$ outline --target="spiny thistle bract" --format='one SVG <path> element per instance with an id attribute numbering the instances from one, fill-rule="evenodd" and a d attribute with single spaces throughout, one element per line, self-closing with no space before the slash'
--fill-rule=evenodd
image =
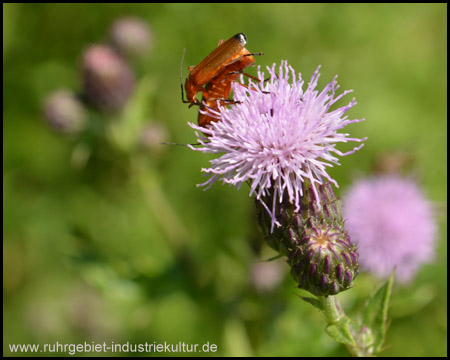
<path id="1" fill-rule="evenodd" d="M 305 289 L 317 296 L 323 296 L 334 295 L 351 287 L 359 269 L 357 248 L 351 241 L 345 229 L 338 201 L 335 196 L 330 183 L 317 186 L 318 193 L 322 205 L 318 205 L 313 189 L 306 183 L 303 190 L 304 194 L 299 211 L 286 199 L 278 206 L 276 216 L 281 225 L 271 232 L 271 217 L 258 200 L 256 203 L 259 223 L 266 241 L 273 248 L 281 254 L 287 257 L 287 261 L 291 268 L 291 274 L 298 284 L 299 288 Z"/>

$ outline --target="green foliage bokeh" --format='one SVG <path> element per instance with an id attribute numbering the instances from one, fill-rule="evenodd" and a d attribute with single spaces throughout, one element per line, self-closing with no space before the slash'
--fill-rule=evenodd
<path id="1" fill-rule="evenodd" d="M 3 211 L 4 355 L 12 355 L 7 344 L 26 344 L 99 342 L 132 343 L 157 342 L 216 343 L 219 351 L 211 355 L 342 356 L 347 352 L 324 334 L 324 320 L 312 307 L 300 301 L 286 265 L 280 260 L 282 283 L 271 291 L 255 291 L 250 272 L 255 263 L 274 255 L 261 243 L 248 190 L 217 186 L 205 192 L 194 185 L 204 181 L 200 169 L 206 167 L 210 158 L 183 147 L 169 145 L 156 157 L 148 155 L 148 173 L 138 180 L 121 168 L 121 158 L 109 158 L 84 171 L 71 167 L 72 142 L 52 132 L 42 119 L 42 101 L 48 93 L 61 87 L 80 90 L 79 68 L 81 53 L 89 44 L 103 42 L 108 28 L 118 17 L 134 15 L 148 22 L 155 35 L 153 50 L 140 69 L 144 96 L 137 100 L 147 120 L 157 120 L 167 128 L 170 142 L 195 143 L 193 130 L 186 123 L 196 121 L 196 111 L 180 101 L 180 60 L 185 47 L 184 76 L 189 65 L 196 64 L 217 45 L 218 40 L 242 31 L 247 35 L 249 51 L 265 53 L 256 62 L 264 68 L 285 59 L 307 80 L 320 63 L 322 88 L 337 74 L 341 90 L 353 89 L 358 104 L 349 113 L 350 118 L 364 117 L 367 121 L 348 127 L 353 137 L 369 137 L 363 150 L 341 160 L 342 166 L 329 170 L 344 191 L 355 177 L 368 174 L 375 156 L 381 152 L 400 149 L 412 153 L 422 186 L 438 209 L 439 236 L 435 263 L 424 266 L 413 284 L 395 287 L 384 356 L 443 356 L 447 354 L 446 289 L 446 224 L 444 216 L 447 194 L 447 98 L 447 4 L 3 4 Z M 380 281 L 362 273 L 353 289 L 339 296 L 345 308 L 355 315 Z M 140 183 L 146 184 L 147 192 L 141 192 Z"/>

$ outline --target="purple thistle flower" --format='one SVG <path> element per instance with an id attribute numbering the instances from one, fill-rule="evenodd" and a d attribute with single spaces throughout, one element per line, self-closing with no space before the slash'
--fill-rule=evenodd
<path id="1" fill-rule="evenodd" d="M 103 45 L 92 45 L 83 53 L 82 68 L 82 77 L 84 94 L 89 102 L 98 109 L 106 113 L 110 113 L 121 110 L 125 105 L 132 93 L 134 86 L 134 75 L 132 70 L 128 64 L 110 47 Z"/>
<path id="2" fill-rule="evenodd" d="M 346 91 L 335 97 L 338 88 L 336 77 L 320 92 L 315 90 L 319 79 L 319 66 L 314 73 L 305 92 L 303 88 L 303 81 L 300 74 L 297 79 L 293 68 L 283 61 L 276 74 L 275 65 L 268 69 L 271 76 L 269 81 L 264 81 L 264 74 L 258 69 L 259 82 L 255 83 L 250 80 L 248 87 L 233 84 L 234 99 L 237 103 L 229 107 L 219 106 L 219 112 L 208 108 L 208 113 L 217 117 L 220 121 L 211 123 L 208 127 L 201 127 L 193 124 L 189 125 L 207 136 L 196 133 L 201 147 L 191 149 L 205 153 L 224 154 L 210 162 L 211 166 L 201 170 L 210 176 L 209 180 L 199 185 L 208 188 L 217 180 L 239 187 L 246 181 L 251 185 L 250 196 L 255 194 L 272 218 L 272 229 L 275 224 L 280 225 L 275 218 L 275 208 L 277 200 L 281 203 L 285 193 L 298 212 L 303 194 L 302 185 L 306 179 L 311 183 L 316 200 L 321 206 L 315 185 L 330 182 L 337 186 L 337 182 L 328 175 L 326 168 L 335 164 L 339 165 L 338 156 L 349 155 L 360 149 L 363 144 L 348 152 L 344 153 L 336 149 L 336 143 L 351 141 L 361 142 L 366 139 L 350 138 L 348 134 L 336 132 L 349 124 L 362 121 L 364 119 L 348 120 L 343 114 L 356 104 L 354 98 L 349 104 L 329 112 L 331 106 L 351 91 Z M 261 199 L 270 194 L 274 196 L 271 210 Z"/>
<path id="3" fill-rule="evenodd" d="M 123 56 L 133 58 L 140 58 L 147 54 L 154 44 L 154 35 L 148 24 L 143 20 L 136 17 L 123 17 L 116 20 L 111 29 L 109 36 L 112 47 L 118 51 Z"/>
<path id="4" fill-rule="evenodd" d="M 46 98 L 44 106 L 44 112 L 46 121 L 55 131 L 69 135 L 76 135 L 83 131 L 86 125 L 88 118 L 87 111 L 81 102 L 73 92 L 65 89 L 61 89 L 52 93 Z"/>
<path id="5" fill-rule="evenodd" d="M 361 267 L 379 277 L 387 277 L 395 267 L 398 280 L 404 283 L 412 279 L 421 264 L 432 260 L 434 253 L 433 247 L 437 229 L 433 217 L 432 207 L 413 180 L 396 176 L 385 176 L 356 181 L 343 200 L 343 211 L 347 229 L 352 239 L 358 246 Z"/>

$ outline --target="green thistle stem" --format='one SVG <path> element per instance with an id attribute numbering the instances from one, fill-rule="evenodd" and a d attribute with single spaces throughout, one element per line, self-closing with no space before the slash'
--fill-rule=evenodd
<path id="1" fill-rule="evenodd" d="M 328 324 L 327 331 L 332 338 L 337 341 L 345 344 L 346 348 L 353 357 L 364 357 L 373 356 L 362 347 L 359 340 L 350 324 L 350 320 L 343 311 L 336 297 L 334 296 L 317 296 L 320 303 L 326 320 Z"/>
<path id="2" fill-rule="evenodd" d="M 161 182 L 156 171 L 148 163 L 145 158 L 136 156 L 132 158 L 132 164 L 133 176 L 137 184 L 143 192 L 145 201 L 151 210 L 155 218 L 165 234 L 171 247 L 175 252 L 184 251 L 187 245 L 188 232 L 166 195 L 161 187 Z"/>
<path id="3" fill-rule="evenodd" d="M 303 194 L 299 210 L 285 198 L 277 208 L 276 217 L 281 226 L 272 229 L 271 224 L 272 219 L 264 208 L 257 202 L 258 218 L 261 229 L 268 244 L 282 255 L 286 256 L 286 260 L 291 268 L 291 273 L 299 288 L 306 290 L 315 295 L 318 299 L 301 297 L 306 301 L 318 308 L 323 312 L 328 324 L 325 332 L 337 342 L 344 344 L 353 356 L 368 356 L 357 336 L 357 332 L 350 327 L 350 320 L 345 314 L 333 295 L 351 288 L 359 270 L 357 250 L 345 230 L 339 202 L 330 183 L 316 184 L 314 188 L 309 182 L 304 182 L 303 187 Z M 266 204 L 271 204 L 273 200 L 273 195 L 265 198 Z"/>
<path id="4" fill-rule="evenodd" d="M 339 311 L 336 305 L 336 303 L 337 299 L 333 296 L 319 296 L 318 298 L 322 305 L 324 310 L 323 311 L 327 321 L 329 325 L 335 325 L 339 323 L 339 321 L 342 317 L 342 311 L 343 310 Z"/>

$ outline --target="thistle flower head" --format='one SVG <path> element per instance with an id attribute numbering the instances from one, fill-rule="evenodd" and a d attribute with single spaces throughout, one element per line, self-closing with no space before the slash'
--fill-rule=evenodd
<path id="1" fill-rule="evenodd" d="M 112 112 L 120 110 L 125 104 L 131 95 L 134 85 L 134 75 L 128 64 L 112 49 L 103 45 L 92 45 L 83 54 L 82 68 L 83 76 L 82 75 L 84 95 L 93 106 L 104 112 Z"/>
<path id="2" fill-rule="evenodd" d="M 317 186 L 318 194 L 322 206 L 318 206 L 313 190 L 309 183 L 305 181 L 303 190 L 304 194 L 300 211 L 296 212 L 293 205 L 286 199 L 277 207 L 276 214 L 282 226 L 270 231 L 270 217 L 258 200 L 256 206 L 260 228 L 268 245 L 286 257 L 291 270 L 291 274 L 299 287 L 312 293 L 317 296 L 326 296 L 333 295 L 351 288 L 359 271 L 358 256 L 357 248 L 351 241 L 345 229 L 338 200 L 330 183 Z"/>
<path id="3" fill-rule="evenodd" d="M 74 135 L 80 133 L 85 128 L 87 120 L 87 112 L 82 103 L 75 94 L 70 91 L 65 89 L 61 89 L 52 93 L 45 99 L 44 108 L 44 114 L 47 122 L 55 131 L 70 135 Z"/>
<path id="4" fill-rule="evenodd" d="M 153 121 L 145 125 L 141 132 L 139 140 L 139 144 L 141 148 L 147 151 L 152 154 L 159 154 L 167 148 L 160 144 L 165 142 L 169 136 L 168 131 L 164 124 L 160 122 Z"/>
<path id="5" fill-rule="evenodd" d="M 154 35 L 148 24 L 140 18 L 132 17 L 123 17 L 116 20 L 110 30 L 109 38 L 112 45 L 121 55 L 131 58 L 137 58 L 142 57 L 147 54 L 152 47 L 154 42 Z"/>
<path id="6" fill-rule="evenodd" d="M 256 195 L 272 218 L 272 229 L 278 222 L 275 216 L 276 202 L 280 203 L 286 194 L 290 202 L 299 210 L 302 194 L 302 184 L 308 179 L 316 195 L 316 201 L 320 202 L 316 186 L 324 181 L 338 185 L 327 173 L 327 167 L 339 164 L 339 156 L 349 155 L 362 147 L 361 145 L 348 152 L 342 152 L 336 149 L 336 143 L 351 141 L 361 142 L 366 139 L 353 138 L 337 131 L 349 124 L 361 121 L 364 119 L 349 120 L 344 114 L 357 103 L 354 99 L 344 106 L 330 111 L 331 106 L 351 91 L 346 91 L 336 96 L 337 84 L 336 78 L 321 91 L 316 90 L 319 77 L 319 67 L 314 73 L 305 91 L 301 75 L 296 76 L 293 68 L 283 61 L 277 72 L 275 64 L 268 70 L 271 78 L 264 82 L 265 74 L 258 69 L 259 82 L 255 83 L 250 80 L 248 87 L 233 83 L 234 99 L 236 103 L 228 108 L 220 106 L 218 111 L 208 109 L 209 113 L 221 120 L 206 127 L 190 124 L 197 132 L 198 141 L 203 146 L 192 149 L 206 153 L 223 154 L 210 162 L 211 167 L 201 170 L 210 176 L 209 180 L 199 186 L 209 187 L 217 180 L 239 187 L 246 181 L 251 185 L 250 195 Z M 262 199 L 270 194 L 273 199 L 272 204 L 266 205 Z"/>
<path id="7" fill-rule="evenodd" d="M 415 182 L 409 179 L 393 175 L 360 180 L 353 185 L 343 200 L 343 211 L 347 229 L 352 239 L 359 247 L 361 267 L 379 277 L 387 277 L 396 266 L 396 276 L 400 282 L 407 282 L 413 278 L 421 264 L 432 260 L 434 253 L 434 242 L 436 235 L 436 227 L 433 217 L 432 207 Z"/>

